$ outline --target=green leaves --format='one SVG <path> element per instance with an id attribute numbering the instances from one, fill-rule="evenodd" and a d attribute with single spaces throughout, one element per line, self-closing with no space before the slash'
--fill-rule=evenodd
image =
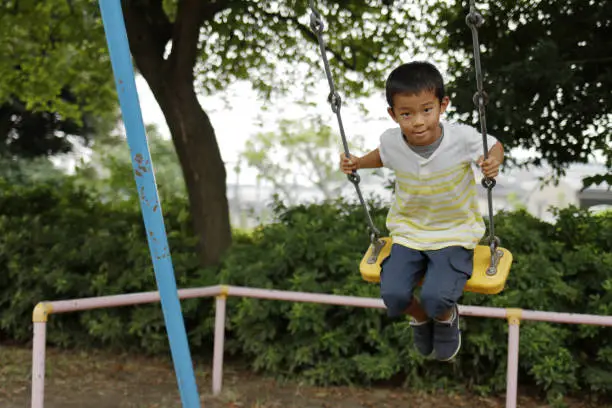
<path id="1" fill-rule="evenodd" d="M 0 227 L 3 232 L 0 242 L 0 307 L 11 312 L 0 315 L 0 332 L 16 340 L 27 341 L 31 336 L 31 326 L 23 323 L 30 321 L 33 307 L 40 301 L 156 290 L 155 280 L 138 200 L 128 199 L 102 202 L 97 195 L 87 192 L 70 182 L 22 186 L 6 184 L 0 181 Z M 54 316 L 50 321 L 49 343 L 66 346 L 104 344 L 114 347 L 133 347 L 139 345 L 152 352 L 166 349 L 167 339 L 158 304 L 133 308 L 96 311 Z M 172 250 L 177 280 L 184 285 L 186 276 L 192 286 L 204 273 L 198 266 L 189 220 L 176 221 L 187 206 L 184 199 L 176 198 L 165 205 L 167 228 L 171 231 L 183 231 L 180 235 L 170 233 L 168 238 Z M 192 323 L 190 315 L 202 325 L 201 311 L 191 308 L 186 317 L 188 323 Z M 202 278 L 205 284 L 212 284 L 215 278 Z"/>
<path id="2" fill-rule="evenodd" d="M 223 89 L 236 80 L 249 80 L 265 98 L 275 92 L 286 92 L 296 84 L 302 84 L 305 91 L 323 80 L 320 52 L 316 38 L 310 27 L 310 11 L 307 1 L 286 0 L 266 2 L 246 0 L 228 3 L 226 8 L 204 23 L 201 60 L 197 67 L 202 86 L 208 94 Z M 408 50 L 415 53 L 415 26 L 407 26 L 404 22 L 412 20 L 414 11 L 400 4 L 381 7 L 378 1 L 345 1 L 340 3 L 324 0 L 318 0 L 316 4 L 317 11 L 321 13 L 325 26 L 323 35 L 328 46 L 331 69 L 341 94 L 355 96 L 366 94 L 384 83 L 386 72 L 397 63 L 398 50 Z"/>
<path id="3" fill-rule="evenodd" d="M 612 167 L 611 99 L 609 91 L 612 85 L 612 59 L 609 52 L 612 47 L 612 3 L 572 0 L 561 3 L 554 0 L 527 2 L 504 0 L 482 4 L 478 7 L 485 21 L 479 29 L 485 90 L 489 96 L 490 101 L 487 107 L 487 122 L 490 132 L 500 138 L 508 148 L 534 149 L 538 154 L 530 161 L 537 165 L 546 162 L 559 174 L 563 174 L 568 164 L 593 162 L 596 153 L 608 167 Z M 461 116 L 474 123 L 477 118 L 472 99 L 475 89 L 472 36 L 464 20 L 468 10 L 465 2 L 455 1 L 445 5 L 441 1 L 431 6 L 430 11 L 435 17 L 429 25 L 428 42 L 449 55 L 451 82 L 448 87 L 452 102 Z M 585 180 L 586 185 L 612 180 L 611 175 L 607 174 Z"/>
<path id="4" fill-rule="evenodd" d="M 117 102 L 112 81 L 112 74 L 97 3 L 86 0 L 51 0 L 42 2 L 26 1 L 0 1 L 0 108 L 0 154 L 10 158 L 21 157 L 43 157 L 72 151 L 74 141 L 86 145 L 97 132 L 102 133 L 116 121 L 113 115 Z"/>
<path id="5" fill-rule="evenodd" d="M 0 7 L 0 53 L 3 57 L 0 61 L 0 105 L 15 97 L 24 101 L 27 110 L 56 112 L 62 118 L 80 121 L 84 114 L 109 112 L 115 105 L 115 98 L 112 86 L 112 76 L 97 3 L 83 0 L 67 1 L 57 0 L 38 2 L 29 0 L 16 2 L 1 2 Z M 74 98 L 71 102 L 60 97 L 65 90 L 69 90 Z"/>
<path id="6" fill-rule="evenodd" d="M 412 347 L 411 331 L 405 319 L 391 321 L 379 310 L 244 299 L 235 301 L 235 308 L 230 313 L 232 349 L 246 352 L 254 367 L 279 376 L 298 376 L 319 384 L 374 383 L 392 378 L 403 378 L 407 383 L 425 388 L 446 387 L 462 384 L 482 393 L 504 392 L 507 355 L 507 323 L 495 319 L 467 318 L 463 320 L 464 345 L 457 362 L 452 366 L 425 362 Z M 608 313 L 609 291 L 607 282 L 610 268 L 609 259 L 605 256 L 612 248 L 612 242 L 606 240 L 604 231 L 611 219 L 610 215 L 594 216 L 574 207 L 558 212 L 558 222 L 553 226 L 523 212 L 501 213 L 496 216 L 497 233 L 512 252 L 515 260 L 506 289 L 500 295 L 490 296 L 466 293 L 461 304 L 519 308 L 574 313 Z M 253 241 L 233 248 L 224 262 L 223 281 L 230 284 L 300 291 L 371 297 L 379 297 L 377 286 L 362 282 L 358 272 L 358 263 L 367 245 L 363 215 L 359 207 L 339 201 L 320 205 L 285 207 L 279 204 L 275 209 L 277 222 L 262 228 L 253 235 Z M 574 326 L 524 321 L 521 326 L 520 375 L 523 380 L 531 382 L 547 394 L 550 401 L 560 401 L 560 396 L 591 386 L 600 390 L 608 389 L 601 379 L 607 369 L 604 363 L 610 355 L 609 329 L 589 326 Z M 374 204 L 375 223 L 384 226 L 384 210 Z"/>

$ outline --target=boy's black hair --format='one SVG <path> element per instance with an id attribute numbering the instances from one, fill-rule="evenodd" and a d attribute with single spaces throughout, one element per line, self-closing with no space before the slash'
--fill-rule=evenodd
<path id="1" fill-rule="evenodd" d="M 386 84 L 386 98 L 390 107 L 393 107 L 393 97 L 398 94 L 406 94 L 411 95 L 426 91 L 434 92 L 440 103 L 445 95 L 444 82 L 441 74 L 433 64 L 426 62 L 417 62 L 404 63 L 393 70 L 387 79 Z"/>

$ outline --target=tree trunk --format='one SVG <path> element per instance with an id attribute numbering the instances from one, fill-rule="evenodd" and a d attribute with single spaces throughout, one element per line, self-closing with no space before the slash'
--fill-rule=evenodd
<path id="1" fill-rule="evenodd" d="M 198 251 L 202 266 L 210 265 L 218 262 L 222 254 L 231 245 L 231 233 L 228 204 L 226 192 L 226 171 L 221 156 L 212 124 L 198 101 L 192 84 L 175 81 L 174 85 L 163 81 L 162 87 L 153 91 L 167 121 L 183 172 L 189 199 L 194 228 L 199 238 Z"/>
<path id="2" fill-rule="evenodd" d="M 211 122 L 199 103 L 195 92 L 193 70 L 197 56 L 197 41 L 201 20 L 214 11 L 206 9 L 207 2 L 199 0 L 179 1 L 178 17 L 174 24 L 170 23 L 162 8 L 160 0 L 142 2 L 124 1 L 124 13 L 130 48 L 137 67 L 149 85 L 164 115 L 170 130 L 186 183 L 194 229 L 199 239 L 198 254 L 202 265 L 206 266 L 217 263 L 232 241 L 226 189 L 226 173 Z M 172 38 L 172 51 L 168 59 L 164 58 L 165 47 Z"/>

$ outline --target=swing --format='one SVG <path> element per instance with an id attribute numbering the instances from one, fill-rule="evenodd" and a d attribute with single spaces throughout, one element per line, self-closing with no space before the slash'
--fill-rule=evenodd
<path id="1" fill-rule="evenodd" d="M 484 177 L 481 183 L 487 190 L 489 217 L 489 230 L 488 245 L 477 245 L 474 251 L 472 275 L 466 284 L 464 291 L 485 294 L 498 294 L 503 290 L 512 264 L 513 257 L 510 251 L 501 247 L 499 238 L 495 236 L 493 209 L 492 190 L 496 183 L 495 179 Z M 346 177 L 354 185 L 361 204 L 365 212 L 370 232 L 370 246 L 360 262 L 360 272 L 363 279 L 368 282 L 380 282 L 381 263 L 390 255 L 392 243 L 392 237 L 383 237 L 375 226 L 368 209 L 359 186 L 360 178 L 356 171 Z M 483 89 L 478 36 L 478 29 L 483 23 L 483 18 L 476 10 L 474 0 L 470 0 L 470 10 L 466 18 L 466 22 L 472 33 L 477 87 L 477 91 L 474 97 L 474 103 L 478 108 L 481 131 L 483 139 L 484 159 L 488 158 L 487 136 L 485 114 L 485 105 L 487 101 L 487 96 Z M 332 111 L 337 117 L 344 150 L 346 157 L 350 157 L 349 151 L 340 113 L 341 99 L 335 88 L 326 54 L 326 47 L 322 34 L 324 25 L 321 17 L 314 5 L 314 0 L 308 0 L 311 9 L 310 26 L 317 37 L 330 90 L 329 100 Z"/>

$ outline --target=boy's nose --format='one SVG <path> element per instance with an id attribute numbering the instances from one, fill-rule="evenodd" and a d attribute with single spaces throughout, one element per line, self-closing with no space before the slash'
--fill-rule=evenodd
<path id="1" fill-rule="evenodd" d="M 420 115 L 416 115 L 414 119 L 413 126 L 416 127 L 420 127 L 424 125 L 424 121 L 422 116 Z"/>

